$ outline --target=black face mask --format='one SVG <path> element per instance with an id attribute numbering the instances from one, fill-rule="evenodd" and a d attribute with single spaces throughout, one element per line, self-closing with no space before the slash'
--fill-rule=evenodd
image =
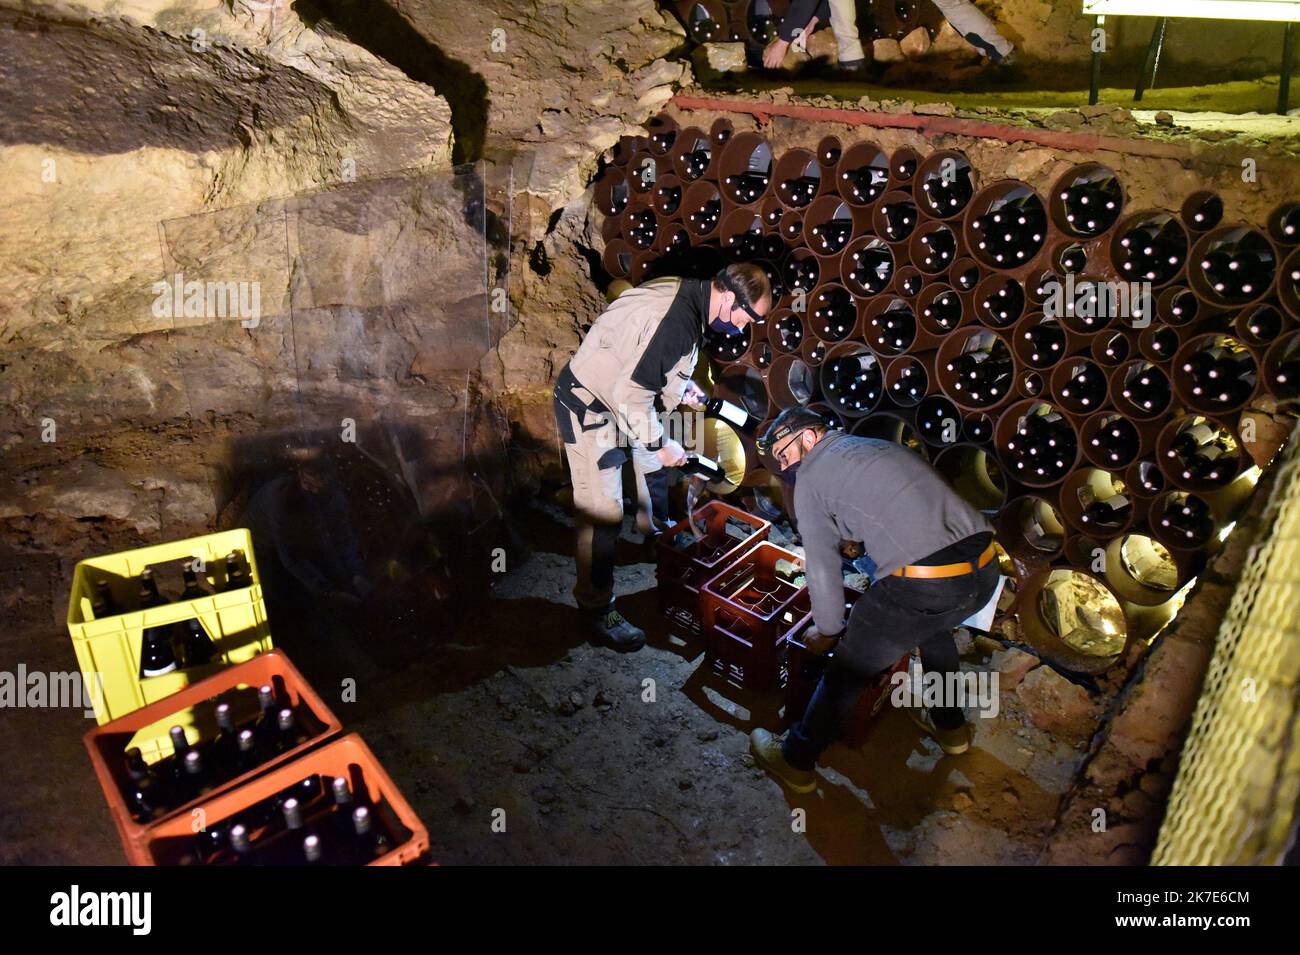
<path id="1" fill-rule="evenodd" d="M 795 474 L 802 462 L 802 458 L 781 471 L 779 474 L 780 479 L 792 485 L 795 483 Z"/>

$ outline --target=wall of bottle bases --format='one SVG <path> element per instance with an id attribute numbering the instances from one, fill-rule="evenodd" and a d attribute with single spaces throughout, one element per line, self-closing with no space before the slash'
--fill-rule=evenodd
<path id="1" fill-rule="evenodd" d="M 1014 574 L 1024 635 L 1067 666 L 1095 672 L 1113 664 L 1128 638 L 1147 636 L 1173 613 L 1175 594 L 1196 576 L 1249 495 L 1263 461 L 1243 412 L 1262 394 L 1285 400 L 1300 396 L 1300 200 L 1283 202 L 1260 224 L 1231 221 L 1216 193 L 1196 191 L 1171 209 L 1130 208 L 1120 176 L 1100 162 L 1074 165 L 1043 194 L 1025 181 L 983 178 L 961 151 L 883 150 L 872 142 L 830 136 L 775 154 L 763 136 L 720 118 L 708 128 L 684 126 L 665 113 L 649 121 L 646 135 L 621 139 L 595 186 L 595 202 L 604 216 L 604 269 L 634 284 L 656 275 L 707 274 L 723 260 L 760 262 L 778 293 L 770 316 L 735 339 L 706 336 L 721 394 L 732 394 L 766 419 L 795 402 L 815 402 L 852 433 L 900 441 L 924 456 L 994 522 Z M 1066 632 L 1089 614 L 1072 612 L 1076 601 L 1112 616 Z M 751 447 L 753 469 L 766 465 Z"/>

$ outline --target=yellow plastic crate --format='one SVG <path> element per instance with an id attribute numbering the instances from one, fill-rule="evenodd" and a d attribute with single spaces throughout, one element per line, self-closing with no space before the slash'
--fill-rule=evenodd
<path id="1" fill-rule="evenodd" d="M 242 662 L 273 648 L 251 536 L 246 529 L 239 529 L 83 560 L 76 565 L 68 609 L 68 628 L 83 677 L 91 687 L 96 673 L 102 676 L 102 691 L 93 693 L 97 722 L 101 725 L 178 691 L 226 667 Z M 224 557 L 236 548 L 244 553 L 251 583 L 249 587 L 95 619 L 91 599 L 95 580 L 105 578 L 118 606 L 132 606 L 139 576 L 147 566 L 199 558 L 205 569 L 200 578 L 211 592 L 224 580 Z M 143 632 L 146 628 L 169 625 L 192 618 L 199 618 L 216 647 L 212 663 L 145 679 L 140 674 Z M 138 745 L 150 762 L 172 750 L 167 735 L 171 725 L 182 725 L 195 737 L 194 724 L 188 712 L 169 718 L 165 724 L 142 729 L 131 745 Z"/>

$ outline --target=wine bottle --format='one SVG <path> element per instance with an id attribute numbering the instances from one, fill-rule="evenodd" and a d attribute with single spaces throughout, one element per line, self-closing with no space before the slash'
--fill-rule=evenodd
<path id="1" fill-rule="evenodd" d="M 923 270 L 932 273 L 940 271 L 952 262 L 956 252 L 956 242 L 954 234 L 948 229 L 944 228 L 935 230 L 920 237 L 921 244 L 926 247 L 922 260 L 917 266 Z"/>
<path id="2" fill-rule="evenodd" d="M 1063 403 L 1087 410 L 1095 409 L 1104 403 L 1106 394 L 1106 382 L 1104 374 L 1093 364 L 1081 364 L 1074 367 L 1066 383 L 1062 385 L 1059 393 Z"/>
<path id="3" fill-rule="evenodd" d="M 332 778 L 331 789 L 333 801 L 333 820 L 331 824 L 340 837 L 340 841 L 353 833 L 352 814 L 354 807 L 354 801 L 347 778 L 340 776 Z"/>
<path id="4" fill-rule="evenodd" d="M 1137 466 L 1138 485 L 1147 495 L 1155 495 L 1164 489 L 1165 485 L 1164 475 L 1155 463 L 1150 461 L 1142 461 Z"/>
<path id="5" fill-rule="evenodd" d="M 385 855 L 391 848 L 390 841 L 375 822 L 370 808 L 363 805 L 353 810 L 353 825 L 357 848 L 357 856 L 366 864 Z"/>
<path id="6" fill-rule="evenodd" d="M 229 846 L 231 851 L 230 864 L 239 865 L 255 865 L 254 851 L 250 841 L 247 828 L 240 822 L 230 827 L 228 836 Z"/>
<path id="7" fill-rule="evenodd" d="M 1176 542 L 1185 546 L 1196 547 L 1208 542 L 1213 534 L 1213 521 L 1206 504 L 1199 498 L 1187 494 L 1181 501 L 1174 499 L 1168 502 L 1159 520 L 1159 525 L 1167 531 Z"/>
<path id="8" fill-rule="evenodd" d="M 675 214 L 680 204 L 682 196 L 682 190 L 680 186 L 666 185 L 661 185 L 656 188 L 661 210 L 667 215 Z"/>
<path id="9" fill-rule="evenodd" d="M 275 752 L 275 739 L 278 732 L 277 713 L 277 703 L 273 687 L 269 684 L 264 684 L 258 688 L 258 702 L 260 712 L 253 727 L 253 733 L 259 747 L 267 752 Z"/>
<path id="10" fill-rule="evenodd" d="M 1189 224 L 1195 231 L 1202 232 L 1212 229 L 1222 220 L 1224 209 L 1222 200 L 1217 194 L 1209 194 L 1202 197 L 1198 203 L 1190 210 Z"/>
<path id="11" fill-rule="evenodd" d="M 1144 413 L 1156 413 L 1168 407 L 1172 399 L 1169 383 L 1164 375 L 1152 366 L 1138 371 L 1126 380 L 1120 395 Z"/>
<path id="12" fill-rule="evenodd" d="M 1122 236 L 1119 243 L 1123 251 L 1118 264 L 1127 281 L 1149 281 L 1157 285 L 1171 280 L 1182 266 L 1187 254 L 1187 237 L 1172 215 L 1162 214 L 1134 224 Z"/>
<path id="13" fill-rule="evenodd" d="M 890 241 L 897 242 L 907 239 L 915 229 L 917 218 L 917 212 L 914 204 L 909 200 L 902 200 L 884 205 L 882 212 L 885 222 L 884 230 L 886 236 Z"/>
<path id="14" fill-rule="evenodd" d="M 1085 237 L 1097 236 L 1109 229 L 1119 216 L 1122 203 L 1122 194 L 1117 178 L 1108 172 L 1099 171 L 1093 175 L 1078 179 L 1059 194 L 1066 214 L 1065 219 L 1075 234 Z"/>
<path id="15" fill-rule="evenodd" d="M 187 669 L 209 664 L 215 652 L 215 646 L 198 618 L 190 618 L 179 625 L 181 629 L 181 648 Z"/>
<path id="16" fill-rule="evenodd" d="M 235 723 L 231 706 L 223 702 L 215 706 L 215 715 L 218 731 L 209 748 L 210 760 L 214 771 L 230 776 L 238 775 L 239 749 L 239 732 Z"/>
<path id="17" fill-rule="evenodd" d="M 957 167 L 955 175 L 947 176 L 938 171 L 927 174 L 922 184 L 922 190 L 926 195 L 932 214 L 940 218 L 946 218 L 956 214 L 968 204 L 973 195 L 974 190 L 970 175 L 970 167 L 966 165 Z"/>
<path id="18" fill-rule="evenodd" d="M 790 352 L 799 348 L 802 342 L 802 324 L 796 315 L 786 315 L 775 323 L 777 334 L 783 350 Z"/>
<path id="19" fill-rule="evenodd" d="M 291 708 L 286 707 L 280 709 L 277 714 L 277 733 L 275 747 L 277 752 L 287 752 L 305 741 L 307 735 L 298 724 Z"/>
<path id="20" fill-rule="evenodd" d="M 185 562 L 183 569 L 184 588 L 178 600 L 185 601 L 202 597 L 208 596 L 208 592 L 200 583 L 192 562 Z"/>
<path id="21" fill-rule="evenodd" d="M 258 755 L 256 739 L 252 730 L 246 728 L 239 731 L 236 738 L 238 749 L 236 759 L 237 774 L 242 774 L 250 771 L 258 766 L 262 760 Z"/>
<path id="22" fill-rule="evenodd" d="M 303 857 L 306 863 L 310 865 L 316 865 L 323 864 L 324 858 L 323 849 L 320 838 L 314 834 L 309 834 L 302 840 L 302 847 Z"/>
<path id="23" fill-rule="evenodd" d="M 946 291 L 936 296 L 925 308 L 922 314 L 933 321 L 937 326 L 945 331 L 950 331 L 958 326 L 961 316 L 961 305 L 959 296 L 954 291 Z"/>
<path id="24" fill-rule="evenodd" d="M 296 832 L 304 827 L 304 820 L 302 806 L 298 799 L 294 796 L 290 796 L 282 802 L 281 809 L 285 829 L 291 833 Z"/>
<path id="25" fill-rule="evenodd" d="M 93 619 L 99 620 L 116 615 L 119 611 L 106 579 L 100 578 L 94 582 L 91 599 Z"/>
<path id="26" fill-rule="evenodd" d="M 180 794 L 179 803 L 185 803 L 204 795 L 211 790 L 207 772 L 201 753 L 197 749 L 189 748 L 184 754 L 182 761 L 183 773 L 179 790 Z"/>
<path id="27" fill-rule="evenodd" d="M 171 626 L 155 626 L 144 629 L 142 636 L 141 665 L 141 678 L 150 678 L 163 675 L 176 670 L 178 665 L 170 637 Z"/>
<path id="28" fill-rule="evenodd" d="M 1024 308 L 1024 293 L 1019 284 L 1013 281 L 1009 281 L 998 290 L 983 300 L 982 305 L 991 318 L 994 324 L 1004 325 L 1019 317 Z"/>
<path id="29" fill-rule="evenodd" d="M 244 563 L 244 555 L 242 550 L 234 549 L 227 556 L 225 560 L 226 583 L 222 590 L 224 592 L 235 590 L 251 585 L 251 579 Z"/>
<path id="30" fill-rule="evenodd" d="M 810 234 L 816 238 L 812 244 L 821 254 L 828 255 L 840 252 L 849 241 L 852 231 L 852 220 L 843 218 L 833 218 L 820 225 L 812 227 Z"/>
<path id="31" fill-rule="evenodd" d="M 168 601 L 161 595 L 151 567 L 146 567 L 140 574 L 140 588 L 138 598 L 138 608 L 147 609 L 159 606 Z"/>
<path id="32" fill-rule="evenodd" d="M 126 752 L 126 767 L 130 783 L 127 795 L 128 809 L 137 820 L 146 822 L 152 820 L 167 804 L 167 797 L 163 785 L 153 771 L 144 760 L 141 751 L 138 747 L 131 747 Z"/>
<path id="33" fill-rule="evenodd" d="M 1041 322 L 1025 329 L 1023 336 L 1029 343 L 1029 363 L 1038 368 L 1047 368 L 1054 364 L 1063 354 L 1066 340 L 1064 332 L 1057 322 Z"/>
<path id="34" fill-rule="evenodd" d="M 1094 500 L 1087 505 L 1080 517 L 1081 522 L 1090 527 L 1097 527 L 1103 529 L 1111 529 L 1122 526 L 1127 523 L 1131 509 L 1131 504 L 1125 495 L 1117 494 L 1107 498 Z"/>
<path id="35" fill-rule="evenodd" d="M 854 253 L 851 257 L 853 266 L 848 273 L 848 278 L 872 295 L 881 293 L 888 285 L 893 273 L 893 259 L 888 249 L 869 246 Z"/>
<path id="36" fill-rule="evenodd" d="M 1046 215 L 1041 202 L 1034 194 L 1005 199 L 1002 204 L 971 220 L 971 228 L 979 234 L 976 245 L 984 260 L 1000 268 L 1012 268 L 1029 262 L 1042 247 L 1046 230 Z"/>

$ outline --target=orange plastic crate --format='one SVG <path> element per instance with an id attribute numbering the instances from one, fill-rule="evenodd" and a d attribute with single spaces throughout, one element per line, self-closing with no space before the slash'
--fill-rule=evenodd
<path id="1" fill-rule="evenodd" d="M 725 681 L 748 689 L 765 690 L 777 688 L 780 680 L 780 652 L 786 634 L 802 615 L 795 605 L 796 600 L 806 589 L 776 575 L 777 561 L 786 561 L 802 571 L 804 561 L 799 556 L 764 540 L 740 556 L 733 564 L 711 579 L 701 588 L 700 597 L 703 629 L 707 640 L 706 666 Z"/>
<path id="2" fill-rule="evenodd" d="M 354 795 L 360 804 L 369 804 L 376 820 L 391 836 L 392 850 L 367 864 L 379 866 L 397 866 L 415 863 L 427 854 L 430 847 L 427 830 L 359 734 L 349 734 L 326 744 L 235 789 L 207 798 L 199 804 L 208 827 L 218 826 L 256 805 L 288 789 L 308 776 L 321 775 L 327 780 L 337 776 L 348 778 Z M 140 865 L 170 865 L 182 863 L 196 842 L 190 818 L 174 816 L 151 827 L 144 842 L 132 861 Z M 254 832 L 251 840 L 255 850 L 258 844 L 258 833 Z"/>
<path id="3" fill-rule="evenodd" d="M 694 512 L 697 527 L 703 525 L 706 532 L 701 540 L 685 548 L 673 547 L 672 540 L 680 531 L 690 531 L 687 520 L 679 522 L 660 535 L 657 541 L 657 588 L 660 610 L 683 630 L 693 634 L 701 633 L 700 587 L 756 544 L 767 539 L 772 523 L 716 499 L 707 503 Z M 730 535 L 727 529 L 727 518 L 734 518 L 752 528 L 752 533 L 743 538 Z"/>
<path id="4" fill-rule="evenodd" d="M 203 801 L 238 786 L 298 756 L 341 732 L 341 723 L 281 650 L 274 650 L 227 669 L 182 690 L 88 732 L 83 739 L 129 859 L 136 859 L 149 831 L 178 816 L 189 826 L 190 810 Z M 129 785 L 124 753 L 139 738 L 153 738 L 160 732 L 166 734 L 169 721 L 178 714 L 219 697 L 233 705 L 236 722 L 242 724 L 257 712 L 256 687 L 269 683 L 275 687 L 279 701 L 287 701 L 299 715 L 305 707 L 313 719 L 311 736 L 304 742 L 215 787 L 204 796 L 172 808 L 166 815 L 146 823 L 134 819 L 126 802 L 125 787 Z M 212 739 L 216 732 L 214 705 L 198 707 L 198 719 L 192 724 L 185 724 L 190 745 Z"/>

